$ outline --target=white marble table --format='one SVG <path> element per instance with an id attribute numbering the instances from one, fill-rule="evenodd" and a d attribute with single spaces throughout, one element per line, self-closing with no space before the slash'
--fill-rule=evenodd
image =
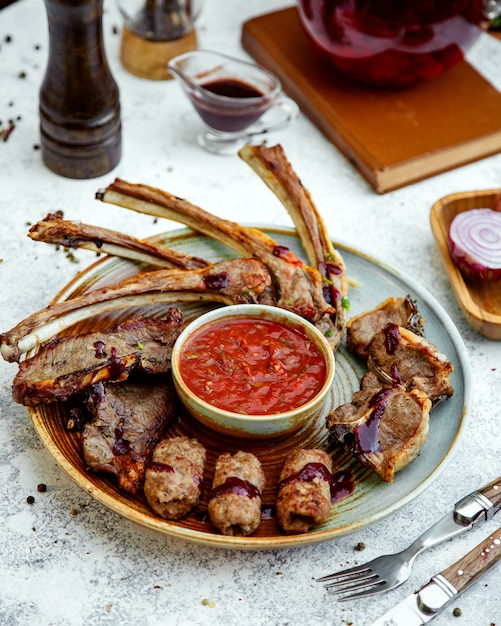
<path id="1" fill-rule="evenodd" d="M 90 498 L 66 476 L 39 441 L 25 409 L 12 401 L 10 388 L 16 365 L 0 362 L 0 472 L 2 491 L 0 510 L 0 623 L 7 625 L 211 624 L 218 625 L 367 625 L 498 527 L 501 518 L 419 557 L 410 581 L 388 594 L 350 604 L 337 604 L 313 579 L 342 565 L 403 548 L 465 494 L 500 474 L 501 345 L 476 333 L 465 321 L 449 285 L 429 225 L 430 208 L 437 199 L 451 192 L 498 187 L 501 183 L 501 154 L 384 195 L 377 195 L 343 157 L 303 115 L 292 127 L 275 134 L 321 211 L 333 238 L 349 243 L 415 278 L 446 308 L 465 342 L 473 374 L 473 399 L 464 433 L 448 465 L 424 493 L 389 517 L 355 533 L 324 543 L 298 548 L 252 552 L 213 549 L 157 535 L 118 516 Z M 76 251 L 76 264 L 51 247 L 33 243 L 26 236 L 29 224 L 60 208 L 68 219 L 79 219 L 143 236 L 178 227 L 93 201 L 95 191 L 116 176 L 162 187 L 226 218 L 244 222 L 292 225 L 288 216 L 267 189 L 238 158 L 212 156 L 201 151 L 193 140 L 200 123 L 174 82 L 145 82 L 126 73 L 118 60 L 120 17 L 114 1 L 105 1 L 104 27 L 109 61 L 121 92 L 124 154 L 118 168 L 101 179 L 78 181 L 58 177 L 44 166 L 34 145 L 38 143 L 38 90 L 46 67 L 47 42 L 45 10 L 41 0 L 20 0 L 0 12 L 0 119 L 19 118 L 8 142 L 0 142 L 0 330 L 5 331 L 32 312 L 41 308 L 79 271 L 93 261 L 92 253 Z M 247 18 L 291 3 L 283 1 L 207 0 L 198 27 L 200 47 L 218 49 L 247 58 L 240 44 L 241 23 Z M 473 589 L 454 602 L 434 623 L 488 626 L 501 621 L 500 569 L 489 572 Z M 496 81 L 500 47 L 479 44 L 470 56 Z M 354 550 L 359 541 L 367 544 L 363 554 Z M 45 493 L 36 492 L 39 482 L 48 485 Z M 462 610 L 461 618 L 451 616 L 454 606 Z"/>

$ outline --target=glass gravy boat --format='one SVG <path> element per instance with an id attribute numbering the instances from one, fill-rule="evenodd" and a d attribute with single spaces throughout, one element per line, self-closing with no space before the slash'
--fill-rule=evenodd
<path id="1" fill-rule="evenodd" d="M 169 62 L 168 69 L 180 84 L 195 110 L 205 124 L 205 128 L 197 137 L 198 144 L 210 152 L 217 154 L 234 154 L 245 144 L 254 141 L 270 131 L 285 127 L 299 114 L 298 106 L 290 99 L 283 95 L 280 81 L 273 74 L 254 64 L 239 60 L 217 52 L 198 50 L 180 55 Z"/>

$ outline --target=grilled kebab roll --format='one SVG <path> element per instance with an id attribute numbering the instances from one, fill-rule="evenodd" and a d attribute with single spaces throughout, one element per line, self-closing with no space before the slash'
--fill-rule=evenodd
<path id="1" fill-rule="evenodd" d="M 324 451 L 319 449 L 301 449 L 294 451 L 287 456 L 281 472 L 276 505 L 278 523 L 287 534 L 306 533 L 312 525 L 321 523 L 326 520 L 331 508 L 332 461 L 329 455 Z"/>
<path id="2" fill-rule="evenodd" d="M 261 515 L 262 493 L 264 489 L 266 480 L 259 459 L 251 453 L 239 451 L 233 455 L 229 453 L 222 454 L 217 460 L 215 470 L 212 489 L 209 495 L 208 512 L 212 522 L 224 535 L 239 536 L 237 535 L 248 536 L 256 531 L 261 521 Z"/>
<path id="3" fill-rule="evenodd" d="M 206 454 L 205 448 L 196 439 L 181 436 L 161 441 L 154 450 L 151 462 L 147 466 L 145 479 L 144 492 L 149 505 L 157 514 L 166 519 L 180 519 L 189 513 L 198 503 L 201 495 Z"/>

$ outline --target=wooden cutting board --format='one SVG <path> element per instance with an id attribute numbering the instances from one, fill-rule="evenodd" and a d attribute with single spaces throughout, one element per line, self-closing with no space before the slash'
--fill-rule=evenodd
<path id="1" fill-rule="evenodd" d="M 279 76 L 287 93 L 298 103 L 303 111 L 359 170 L 379 193 L 386 192 L 485 157 L 501 151 L 501 94 L 465 61 L 448 71 L 441 78 L 400 89 L 388 89 L 365 86 L 351 81 L 335 71 L 316 50 L 302 29 L 295 6 L 253 18 L 243 24 L 242 45 L 256 61 Z"/>

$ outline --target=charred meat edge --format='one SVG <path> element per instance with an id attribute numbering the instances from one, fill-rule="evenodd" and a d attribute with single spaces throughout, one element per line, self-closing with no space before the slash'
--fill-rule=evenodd
<path id="1" fill-rule="evenodd" d="M 332 436 L 338 440 L 356 459 L 376 473 L 386 482 L 393 482 L 394 475 L 409 465 L 418 455 L 428 436 L 430 411 L 432 407 L 431 401 L 425 393 L 417 389 L 409 391 L 399 387 L 383 389 L 379 386 L 371 387 L 373 383 L 378 384 L 373 375 L 369 375 L 366 382 L 364 376 L 362 389 L 354 394 L 351 402 L 340 406 L 327 416 L 327 427 Z"/>

